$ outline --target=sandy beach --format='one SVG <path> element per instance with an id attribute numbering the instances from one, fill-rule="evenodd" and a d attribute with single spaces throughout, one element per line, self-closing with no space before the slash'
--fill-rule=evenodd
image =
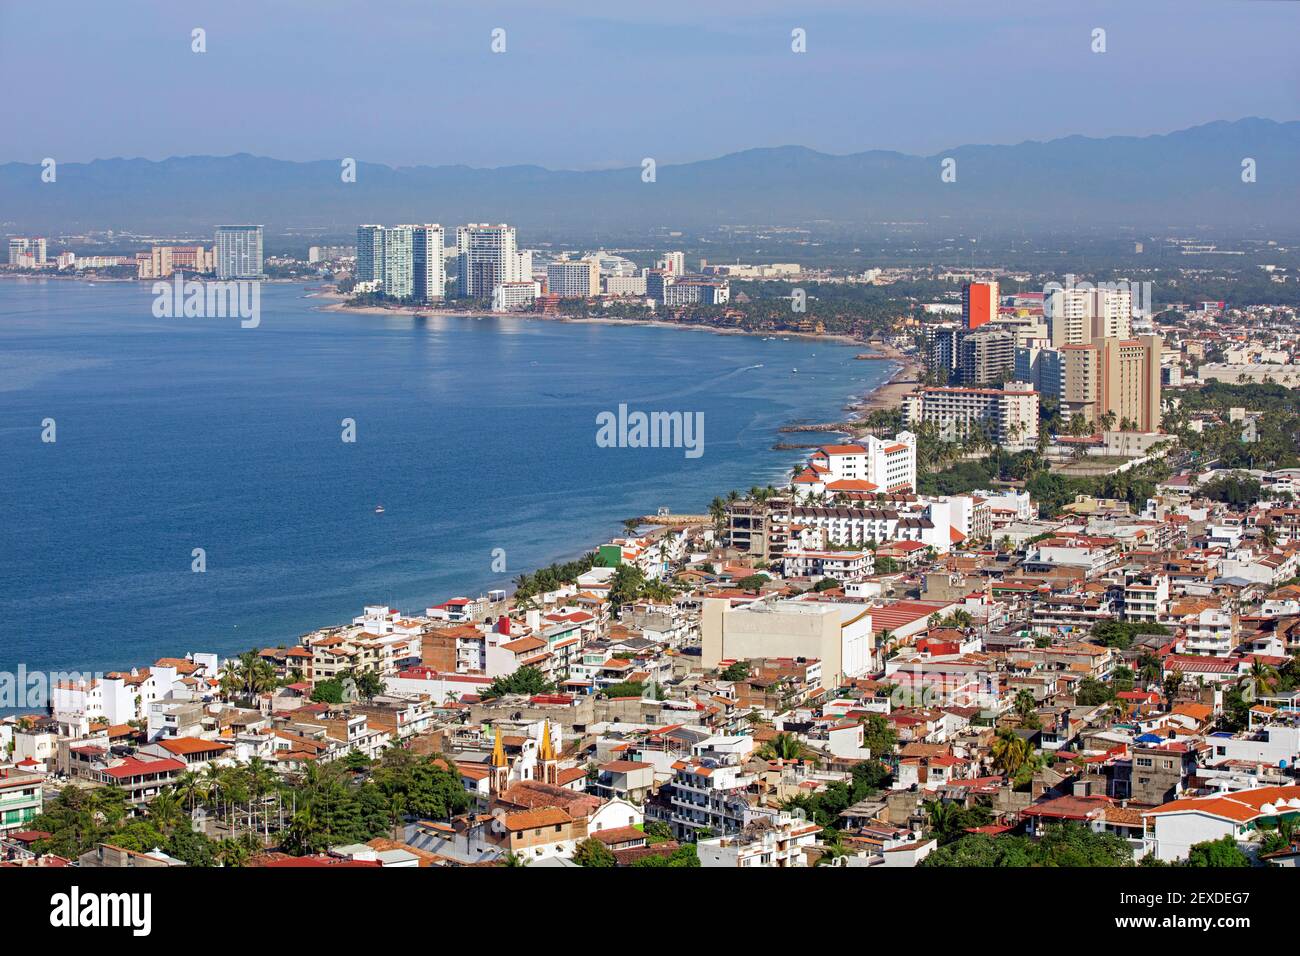
<path id="1" fill-rule="evenodd" d="M 850 335 L 809 333 L 805 332 L 748 330 L 669 321 L 661 319 L 631 319 L 595 316 L 588 317 L 548 316 L 526 312 L 509 312 L 500 314 L 507 317 L 573 324 L 640 326 L 679 329 L 724 335 L 743 335 L 778 338 L 799 338 L 828 341 L 844 344 L 861 345 L 863 341 Z M 432 307 L 404 306 L 356 306 L 347 304 L 347 297 L 339 293 L 327 290 L 310 293 L 309 297 L 338 300 L 332 304 L 319 307 L 321 311 L 377 315 L 405 314 L 438 317 L 476 317 L 492 313 Z"/>
<path id="2" fill-rule="evenodd" d="M 901 406 L 903 397 L 913 391 L 918 384 L 923 365 L 916 357 L 910 356 L 891 346 L 881 345 L 873 345 L 874 350 L 899 363 L 899 366 L 886 382 L 872 389 L 865 397 L 858 411 L 858 417 L 863 417 L 876 409 L 895 409 Z"/>

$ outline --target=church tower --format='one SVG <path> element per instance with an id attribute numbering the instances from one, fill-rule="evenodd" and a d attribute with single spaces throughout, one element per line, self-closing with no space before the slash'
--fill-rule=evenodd
<path id="1" fill-rule="evenodd" d="M 537 774 L 538 779 L 548 784 L 558 786 L 558 758 L 553 745 L 549 720 L 544 723 L 538 754 L 539 770 Z"/>
<path id="2" fill-rule="evenodd" d="M 499 796 L 507 790 L 509 785 L 509 766 L 505 755 L 499 725 L 495 729 L 495 739 L 491 762 L 491 772 L 489 784 L 491 796 Z"/>

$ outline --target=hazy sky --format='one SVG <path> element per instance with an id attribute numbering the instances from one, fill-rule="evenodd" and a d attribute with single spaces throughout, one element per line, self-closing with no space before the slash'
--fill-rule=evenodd
<path id="1" fill-rule="evenodd" d="M 62 0 L 56 3 L 0 1 L 0 54 L 7 90 L 0 102 L 0 161 L 249 153 L 288 159 L 353 158 L 396 165 L 462 163 L 483 167 L 530 162 L 554 168 L 588 168 L 701 159 L 748 147 L 799 144 L 838 154 L 880 147 L 927 154 L 964 143 L 1009 143 L 1067 135 L 1145 134 L 1252 115 L 1284 120 L 1300 118 L 1300 3 L 1266 0 L 1072 2 L 997 0 L 784 0 L 590 0 L 196 0 Z M 791 30 L 806 29 L 807 53 L 791 53 Z M 192 28 L 207 32 L 207 53 L 191 53 Z M 506 30 L 506 53 L 491 53 L 491 31 Z M 1092 30 L 1105 28 L 1107 52 L 1092 53 Z"/>

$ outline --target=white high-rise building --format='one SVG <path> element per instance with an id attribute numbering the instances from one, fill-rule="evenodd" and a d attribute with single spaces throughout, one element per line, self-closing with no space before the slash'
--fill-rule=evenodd
<path id="1" fill-rule="evenodd" d="M 384 226 L 366 223 L 357 227 L 357 243 L 356 264 L 354 278 L 358 284 L 378 283 L 382 281 L 383 245 Z"/>
<path id="2" fill-rule="evenodd" d="M 859 443 L 823 446 L 814 452 L 809 459 L 809 472 L 799 478 L 795 484 L 817 483 L 818 490 L 889 493 L 916 490 L 916 435 L 904 430 L 891 439 L 868 436 Z"/>
<path id="3" fill-rule="evenodd" d="M 562 298 L 585 298 L 597 296 L 600 290 L 599 269 L 598 263 L 593 259 L 566 260 L 550 263 L 547 267 L 547 288 L 550 293 L 558 295 Z"/>
<path id="4" fill-rule="evenodd" d="M 444 298 L 446 277 L 444 261 L 444 228 L 438 224 L 427 224 L 414 227 L 413 240 L 413 296 L 417 301 L 428 302 Z"/>
<path id="5" fill-rule="evenodd" d="M 682 277 L 685 273 L 685 265 L 684 252 L 680 251 L 672 251 L 665 254 L 663 258 L 659 261 L 659 266 L 662 270 L 672 272 L 675 276 Z"/>
<path id="6" fill-rule="evenodd" d="M 409 299 L 413 297 L 414 283 L 414 234 L 416 227 L 412 225 L 398 225 L 384 231 L 384 252 L 383 291 L 388 295 L 398 299 Z"/>
<path id="7" fill-rule="evenodd" d="M 516 228 L 503 224 L 471 223 L 457 228 L 458 293 L 461 297 L 476 298 L 489 298 L 499 284 L 531 279 L 531 254 L 524 263 L 516 248 Z M 525 265 L 528 271 L 528 275 L 519 275 Z"/>
<path id="8" fill-rule="evenodd" d="M 11 265 L 27 268 L 38 268 L 44 266 L 47 261 L 47 240 L 42 237 L 15 237 L 9 239 L 8 250 L 8 260 Z"/>
<path id="9" fill-rule="evenodd" d="M 1050 288 L 1044 294 L 1044 314 L 1047 319 L 1052 347 L 1057 348 L 1063 345 L 1085 345 L 1102 338 L 1127 338 L 1131 336 L 1132 294 L 1128 288 L 1099 288 L 1086 284 L 1075 287 L 1072 276 L 1068 276 L 1065 288 Z"/>
<path id="10" fill-rule="evenodd" d="M 526 282 L 533 280 L 533 252 L 529 250 L 521 250 L 516 253 L 512 281 Z"/>
<path id="11" fill-rule="evenodd" d="M 397 299 L 412 299 L 415 295 L 415 251 L 417 230 L 428 228 L 423 226 L 401 225 L 392 227 L 370 224 L 357 227 L 357 260 L 355 278 L 357 285 L 369 291 L 379 292 Z"/>
<path id="12" fill-rule="evenodd" d="M 216 259 L 216 271 L 218 279 L 255 279 L 263 277 L 263 225 L 217 225 L 215 235 Z"/>
<path id="13" fill-rule="evenodd" d="M 1039 393 L 1026 383 L 1008 382 L 1001 388 L 923 387 L 903 398 L 904 421 L 910 426 L 918 426 L 925 422 L 933 423 L 944 441 L 959 441 L 977 431 L 983 431 L 995 444 L 1014 449 L 1033 447 L 1038 435 L 1039 407 Z"/>

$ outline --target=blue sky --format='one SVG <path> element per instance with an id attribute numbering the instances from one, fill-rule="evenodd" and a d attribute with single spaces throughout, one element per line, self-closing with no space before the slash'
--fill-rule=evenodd
<path id="1" fill-rule="evenodd" d="M 1252 115 L 1284 120 L 1300 118 L 1300 60 L 1293 51 L 1300 28 L 1300 3 L 1263 0 L 1072 2 L 1065 0 L 855 0 L 706 0 L 657 2 L 546 0 L 231 0 L 166 3 L 149 0 L 64 0 L 57 4 L 0 2 L 0 59 L 10 94 L 0 100 L 0 161 L 250 153 L 299 160 L 347 156 L 394 165 L 461 163 L 482 167 L 524 163 L 578 169 L 702 159 L 749 147 L 799 144 L 838 154 L 879 147 L 928 154 L 966 143 L 1009 143 L 1067 135 L 1141 135 Z M 796 26 L 807 31 L 807 54 L 792 54 L 789 35 Z M 207 30 L 207 54 L 189 51 L 193 27 Z M 498 26 L 506 31 L 506 53 L 490 52 L 490 34 Z M 1091 31 L 1105 28 L 1107 53 L 1091 52 Z"/>

